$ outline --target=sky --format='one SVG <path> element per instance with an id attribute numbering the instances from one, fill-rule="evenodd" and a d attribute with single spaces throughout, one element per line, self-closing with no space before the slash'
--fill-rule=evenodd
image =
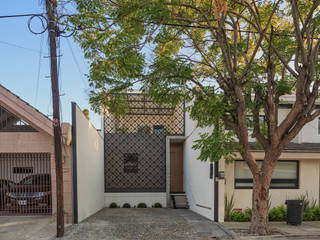
<path id="1" fill-rule="evenodd" d="M 51 117 L 52 112 L 51 82 L 50 77 L 50 60 L 48 57 L 48 39 L 47 32 L 41 35 L 36 35 L 30 32 L 27 24 L 30 17 L 22 17 L 20 18 L 0 18 L 0 84 L 7 88 L 11 91 L 46 115 Z M 101 129 L 101 120 L 99 115 L 94 113 L 90 108 L 89 101 L 89 88 L 88 81 L 85 75 L 89 70 L 88 60 L 84 59 L 82 50 L 72 37 L 67 38 L 60 38 L 60 62 L 59 77 L 61 100 L 61 117 L 62 121 L 71 123 L 71 102 L 76 102 L 82 110 L 86 108 L 90 110 L 90 120 L 97 129 Z M 43 2 L 39 0 L 1 0 L 0 9 L 0 16 L 7 15 L 38 13 L 45 13 Z M 31 23 L 31 26 L 34 31 L 39 31 L 40 22 L 35 18 Z M 63 12 L 69 14 L 76 10 L 69 4 Z"/>

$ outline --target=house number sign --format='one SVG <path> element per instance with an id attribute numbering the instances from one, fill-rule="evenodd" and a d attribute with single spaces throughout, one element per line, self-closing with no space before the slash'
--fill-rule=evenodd
<path id="1" fill-rule="evenodd" d="M 124 156 L 124 173 L 137 173 L 139 169 L 138 166 L 138 154 L 136 153 L 125 153 Z"/>

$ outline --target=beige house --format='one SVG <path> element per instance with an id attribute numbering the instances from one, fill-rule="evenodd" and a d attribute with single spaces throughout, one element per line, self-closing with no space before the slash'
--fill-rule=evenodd
<path id="1" fill-rule="evenodd" d="M 9 190 L 2 191 L 0 205 L 0 215 L 50 215 L 54 217 L 56 212 L 55 175 L 55 166 L 52 121 L 30 105 L 1 85 L 0 86 L 0 180 L 4 183 L 3 188 L 21 182 L 26 183 L 29 181 L 33 189 L 29 191 L 27 186 L 17 194 L 14 186 Z M 63 144 L 64 194 L 65 217 L 67 222 L 71 222 L 72 218 L 72 186 L 71 177 L 72 173 L 71 168 L 72 161 L 71 148 L 67 143 L 67 138 L 70 126 L 67 124 L 63 124 L 62 129 L 64 137 Z M 5 196 L 6 191 L 14 195 L 10 198 Z M 45 194 L 46 198 L 40 199 Z"/>
<path id="2" fill-rule="evenodd" d="M 287 199 L 295 199 L 304 194 L 308 194 L 309 200 L 315 200 L 319 205 L 320 183 L 320 118 L 316 118 L 312 122 L 308 123 L 285 149 L 281 155 L 278 163 L 273 174 L 270 190 L 270 195 L 271 207 L 283 205 Z M 226 163 L 222 160 L 219 164 L 219 170 L 225 172 L 225 179 L 220 181 L 219 188 L 221 200 L 224 195 L 229 199 L 234 195 L 235 205 L 235 209 L 242 209 L 251 208 L 252 200 L 252 176 L 246 164 L 242 160 L 238 153 L 237 160 L 232 163 Z M 279 122 L 281 122 L 290 110 L 294 101 L 294 96 L 284 96 L 279 107 Z M 254 144 L 254 139 L 251 139 L 250 148 L 257 160 L 264 158 L 264 152 Z M 320 108 L 320 101 L 317 107 Z"/>

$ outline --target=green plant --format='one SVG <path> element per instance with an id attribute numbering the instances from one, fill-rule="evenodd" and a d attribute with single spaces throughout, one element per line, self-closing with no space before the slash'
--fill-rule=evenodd
<path id="1" fill-rule="evenodd" d="M 225 197 L 225 221 L 230 221 L 231 219 L 231 214 L 233 210 L 234 206 L 234 194 L 232 194 L 230 198 L 230 201 L 227 196 L 226 194 Z"/>
<path id="2" fill-rule="evenodd" d="M 315 219 L 315 217 L 313 212 L 310 208 L 308 211 L 304 212 L 303 213 L 303 221 L 314 221 Z"/>
<path id="3" fill-rule="evenodd" d="M 315 222 L 316 221 L 320 221 L 320 206 L 317 206 L 312 209 L 314 217 Z"/>
<path id="4" fill-rule="evenodd" d="M 162 204 L 158 202 L 156 203 L 151 207 L 156 208 L 162 208 Z"/>
<path id="5" fill-rule="evenodd" d="M 316 207 L 317 202 L 311 195 L 310 198 L 308 192 L 304 193 L 306 194 L 302 194 L 297 197 L 297 200 L 302 200 L 303 204 L 303 211 L 305 212 Z"/>
<path id="6" fill-rule="evenodd" d="M 137 206 L 137 208 L 147 208 L 147 205 L 144 203 L 139 203 Z"/>
<path id="7" fill-rule="evenodd" d="M 247 208 L 247 210 L 246 208 L 244 212 L 247 217 L 248 215 L 249 220 L 251 220 L 252 213 L 252 209 L 251 208 Z"/>
<path id="8" fill-rule="evenodd" d="M 128 127 L 126 126 L 121 126 L 119 129 L 118 127 L 118 131 L 121 133 L 127 133 L 128 131 Z"/>
<path id="9" fill-rule="evenodd" d="M 128 203 L 124 203 L 122 207 L 123 208 L 131 208 L 131 205 Z"/>
<path id="10" fill-rule="evenodd" d="M 249 216 L 242 212 L 237 212 L 233 211 L 230 216 L 231 221 L 240 222 L 244 222 L 249 221 Z"/>
<path id="11" fill-rule="evenodd" d="M 119 206 L 114 202 L 112 202 L 109 206 L 109 208 L 117 208 Z"/>
<path id="12" fill-rule="evenodd" d="M 285 221 L 286 219 L 287 211 L 285 206 L 284 205 L 280 205 L 280 206 L 272 208 L 269 212 L 269 220 L 272 221 Z"/>

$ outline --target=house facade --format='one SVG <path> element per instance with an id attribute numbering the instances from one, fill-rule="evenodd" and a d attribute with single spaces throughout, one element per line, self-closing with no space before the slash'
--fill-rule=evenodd
<path id="1" fill-rule="evenodd" d="M 304 195 L 308 195 L 309 200 L 313 200 L 319 203 L 320 173 L 320 118 L 316 118 L 311 122 L 305 125 L 301 131 L 285 149 L 281 155 L 273 174 L 270 189 L 270 201 L 271 207 L 283 205 L 287 199 L 296 199 L 300 196 Z M 252 199 L 251 200 L 252 176 L 247 166 L 242 160 L 238 153 L 236 159 L 233 163 L 226 164 L 222 160 L 219 167 L 224 170 L 226 177 L 224 187 L 225 194 L 229 200 L 234 194 L 235 205 L 235 209 L 245 209 L 251 207 Z M 290 110 L 295 99 L 294 96 L 284 96 L 279 107 L 279 123 L 283 120 Z M 254 143 L 254 139 L 251 139 L 250 147 L 253 154 L 258 161 L 263 159 L 264 155 L 263 151 Z M 319 101 L 317 107 L 318 110 L 320 108 Z"/>
<path id="2" fill-rule="evenodd" d="M 56 210 L 55 175 L 55 164 L 54 151 L 53 128 L 52 121 L 19 97 L 1 85 L 0 86 L 0 181 L 4 184 L 0 186 L 0 216 L 25 215 L 44 215 L 55 216 Z M 71 222 L 72 218 L 72 209 L 71 156 L 71 148 L 67 142 L 69 125 L 64 123 L 62 128 L 64 138 L 63 142 L 64 172 L 64 196 L 65 214 L 66 222 Z M 23 183 L 23 188 L 18 188 L 11 186 L 19 183 Z M 41 200 L 41 196 L 45 196 L 44 200 Z"/>
<path id="3" fill-rule="evenodd" d="M 167 207 L 175 207 L 175 195 L 185 195 L 186 207 L 212 220 L 223 221 L 225 196 L 229 199 L 234 195 L 234 208 L 243 210 L 251 206 L 252 190 L 252 175 L 238 153 L 234 162 L 226 163 L 222 158 L 218 163 L 202 162 L 198 160 L 199 151 L 192 148 L 194 141 L 199 139 L 200 134 L 213 130 L 197 128 L 196 122 L 190 119 L 189 113 L 184 111 L 184 104 L 179 105 L 175 108 L 157 106 L 142 93 L 128 94 L 127 100 L 129 107 L 126 116 L 115 116 L 105 110 L 103 114 L 104 151 L 105 189 L 104 197 L 107 208 L 113 201 L 121 206 L 126 203 L 136 206 L 141 202 L 146 203 L 150 208 L 156 201 Z M 316 119 L 306 125 L 295 139 L 287 147 L 280 157 L 279 162 L 274 172 L 270 190 L 271 206 L 276 206 L 284 204 L 285 200 L 298 198 L 300 194 L 306 194 L 319 203 L 320 173 L 320 120 Z M 279 122 L 283 119 L 290 110 L 295 99 L 291 96 L 285 96 L 282 100 L 279 111 Z M 262 160 L 264 153 L 257 146 L 251 138 L 250 148 L 257 160 Z"/>

